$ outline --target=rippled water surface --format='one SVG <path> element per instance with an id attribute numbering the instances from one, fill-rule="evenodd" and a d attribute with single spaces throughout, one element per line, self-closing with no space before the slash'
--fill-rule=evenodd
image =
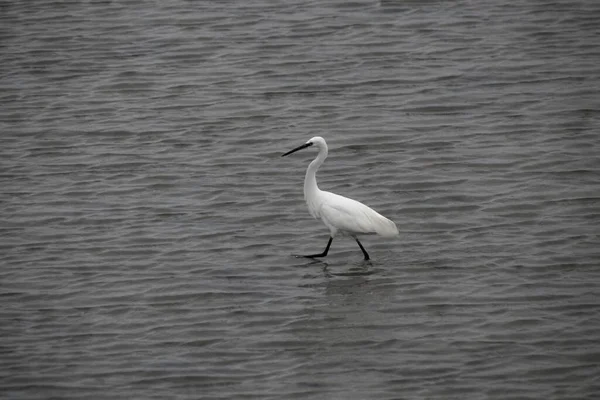
<path id="1" fill-rule="evenodd" d="M 600 33 L 600 3 L 593 1 L 196 1 L 21 1 L 3 2 L 0 8 L 0 194 L 0 397 L 10 399 L 52 398 L 209 399 L 598 399 L 600 394 Z M 331 153 L 318 175 L 320 187 L 364 202 L 396 222 L 401 233 L 397 238 L 365 237 L 362 241 L 373 259 L 366 263 L 352 239 L 336 238 L 325 260 L 295 259 L 292 254 L 322 251 L 329 231 L 308 215 L 301 191 L 305 168 L 315 154 L 312 148 L 281 159 L 280 155 L 317 134 L 327 139 Z"/>

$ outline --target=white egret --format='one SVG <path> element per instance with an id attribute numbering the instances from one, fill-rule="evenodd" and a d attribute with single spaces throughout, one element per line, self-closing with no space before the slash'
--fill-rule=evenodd
<path id="1" fill-rule="evenodd" d="M 362 203 L 330 192 L 320 190 L 317 185 L 316 174 L 318 168 L 322 165 L 328 154 L 328 146 L 322 137 L 317 136 L 312 138 L 304 144 L 282 155 L 286 156 L 300 150 L 315 145 L 319 151 L 317 156 L 310 164 L 306 172 L 304 187 L 304 195 L 310 214 L 316 219 L 320 218 L 330 231 L 330 236 L 327 246 L 322 253 L 302 256 L 307 258 L 323 257 L 327 255 L 333 239 L 339 233 L 349 235 L 355 239 L 363 253 L 365 260 L 370 260 L 369 255 L 358 239 L 356 235 L 373 233 L 383 236 L 394 236 L 398 234 L 397 226 L 393 222 Z"/>

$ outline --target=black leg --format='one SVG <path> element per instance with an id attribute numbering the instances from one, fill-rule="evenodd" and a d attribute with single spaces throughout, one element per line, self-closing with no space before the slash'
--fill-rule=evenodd
<path id="1" fill-rule="evenodd" d="M 300 257 L 313 258 L 320 257 L 324 257 L 327 255 L 333 239 L 333 237 L 330 237 L 327 245 L 324 251 L 320 254 L 307 255 L 303 255 Z"/>
<path id="2" fill-rule="evenodd" d="M 366 260 L 370 260 L 370 258 L 364 247 L 362 245 L 358 239 L 359 238 L 355 238 L 356 241 L 362 251 L 364 255 L 364 259 Z"/>

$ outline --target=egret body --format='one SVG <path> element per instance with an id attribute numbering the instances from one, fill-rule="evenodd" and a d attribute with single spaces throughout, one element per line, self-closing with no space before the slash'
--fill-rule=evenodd
<path id="1" fill-rule="evenodd" d="M 316 219 L 320 218 L 330 231 L 330 238 L 325 249 L 322 253 L 303 256 L 311 258 L 327 256 L 328 252 L 334 237 L 339 233 L 348 235 L 354 238 L 363 253 L 365 260 L 370 260 L 369 255 L 356 236 L 360 234 L 378 234 L 382 236 L 394 236 L 398 234 L 397 226 L 393 222 L 362 203 L 330 192 L 320 190 L 317 184 L 316 175 L 318 168 L 322 165 L 328 154 L 328 146 L 322 137 L 317 136 L 312 138 L 304 144 L 282 155 L 286 156 L 299 150 L 314 146 L 319 150 L 317 157 L 311 162 L 307 169 L 304 184 L 304 195 L 310 214 Z"/>

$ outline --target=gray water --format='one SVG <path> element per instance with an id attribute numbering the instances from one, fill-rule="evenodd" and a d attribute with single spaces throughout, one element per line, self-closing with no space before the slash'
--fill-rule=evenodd
<path id="1" fill-rule="evenodd" d="M 180 1 L 21 1 L 3 2 L 0 8 L 0 299 L 0 397 L 10 399 L 198 399 L 597 399 L 600 394 L 600 3 L 596 1 Z M 331 153 L 318 175 L 320 187 L 364 202 L 397 223 L 398 238 L 365 237 L 362 241 L 373 259 L 367 263 L 351 238 L 335 238 L 328 257 L 321 260 L 294 258 L 292 254 L 321 252 L 327 241 L 328 229 L 308 215 L 301 191 L 305 168 L 316 153 L 311 148 L 282 159 L 280 155 L 319 134 L 327 139 Z"/>

